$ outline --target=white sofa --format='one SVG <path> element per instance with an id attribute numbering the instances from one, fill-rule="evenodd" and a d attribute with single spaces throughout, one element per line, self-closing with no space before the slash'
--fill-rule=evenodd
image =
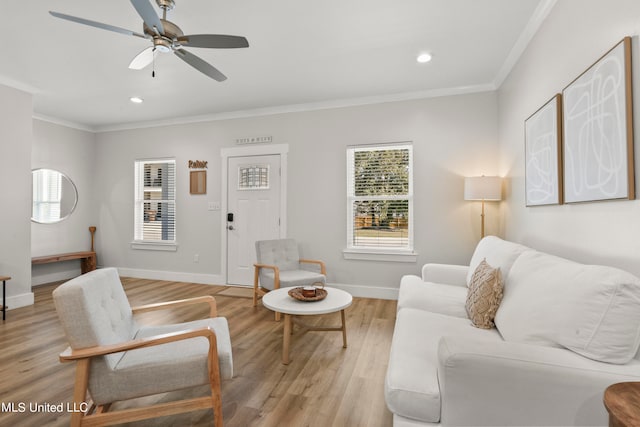
<path id="1" fill-rule="evenodd" d="M 439 425 L 456 426 L 608 425 L 608 415 L 602 403 L 603 393 L 610 384 L 626 381 L 640 381 L 640 280 L 631 274 L 611 267 L 583 265 L 491 236 L 480 241 L 468 266 L 425 264 L 421 277 L 411 275 L 402 277 L 399 294 L 397 316 L 385 385 L 385 400 L 392 413 L 395 427 Z M 476 267 L 484 259 L 493 267 L 499 267 L 504 283 L 504 296 L 495 318 L 496 329 L 480 329 L 472 326 L 465 309 L 468 283 Z"/>

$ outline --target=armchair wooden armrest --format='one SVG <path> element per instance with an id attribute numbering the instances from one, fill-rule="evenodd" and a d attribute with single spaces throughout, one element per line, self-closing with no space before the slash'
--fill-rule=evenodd
<path id="1" fill-rule="evenodd" d="M 320 266 L 321 274 L 326 275 L 326 267 L 324 262 L 319 260 L 305 259 L 299 259 L 300 264 L 301 263 L 305 263 L 316 264 Z"/>
<path id="2" fill-rule="evenodd" d="M 274 289 L 279 289 L 280 287 L 279 267 L 274 265 L 260 264 L 255 263 L 254 266 L 254 281 L 253 304 L 255 308 L 257 306 L 258 294 L 264 295 L 267 291 L 264 290 L 259 287 L 259 274 L 261 268 L 266 268 L 274 270 Z M 275 320 L 279 321 L 280 317 L 280 313 L 276 311 L 275 316 Z"/>
<path id="3" fill-rule="evenodd" d="M 210 317 L 212 318 L 217 317 L 217 307 L 215 298 L 211 295 L 202 296 L 187 299 L 144 305 L 131 308 L 134 314 L 135 314 L 157 310 L 185 306 L 200 303 L 208 303 L 210 306 Z"/>
<path id="4" fill-rule="evenodd" d="M 206 338 L 210 341 L 210 349 L 217 349 L 216 337 L 214 331 L 208 327 L 204 327 L 196 329 L 174 332 L 140 339 L 136 339 L 116 344 L 90 347 L 74 350 L 69 347 L 62 352 L 59 356 L 61 362 L 66 362 L 73 361 L 125 351 L 153 346 L 202 336 Z"/>
<path id="5" fill-rule="evenodd" d="M 274 265 L 260 264 L 254 264 L 254 289 L 258 289 L 259 279 L 259 273 L 261 268 L 266 268 L 274 270 L 274 289 L 278 289 L 280 286 L 279 271 L 279 267 Z"/>

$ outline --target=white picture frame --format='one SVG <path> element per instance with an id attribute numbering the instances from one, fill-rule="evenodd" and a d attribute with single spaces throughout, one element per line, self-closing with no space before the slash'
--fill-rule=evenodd
<path id="1" fill-rule="evenodd" d="M 592 201 L 635 198 L 634 177 L 631 78 L 631 38 L 626 37 L 565 88 L 562 93 L 563 117 L 563 159 L 564 199 L 565 203 L 572 203 Z"/>
<path id="2" fill-rule="evenodd" d="M 529 117 L 525 121 L 525 194 L 526 206 L 533 206 L 562 204 L 563 200 L 562 183 L 562 160 L 561 131 L 562 122 L 561 115 L 561 95 L 557 94 Z"/>

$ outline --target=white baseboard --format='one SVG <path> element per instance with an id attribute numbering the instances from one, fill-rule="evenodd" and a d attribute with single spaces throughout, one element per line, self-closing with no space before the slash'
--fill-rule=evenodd
<path id="1" fill-rule="evenodd" d="M 28 292 L 30 293 L 21 294 L 13 296 L 8 296 L 6 303 L 8 311 L 22 307 L 29 306 L 34 304 L 34 296 L 33 292 Z"/>
<path id="2" fill-rule="evenodd" d="M 118 271 L 121 276 L 144 279 L 176 281 L 212 285 L 226 285 L 224 277 L 216 274 L 202 274 L 178 272 L 138 269 L 124 268 L 118 267 Z M 398 296 L 398 288 L 379 287 L 356 285 L 337 283 L 327 283 L 327 286 L 333 287 L 347 291 L 354 297 L 370 298 L 392 300 L 397 300 Z"/>
<path id="3" fill-rule="evenodd" d="M 349 292 L 353 297 L 369 298 L 391 300 L 397 300 L 399 289 L 397 288 L 380 287 L 356 285 L 335 283 L 327 283 L 327 287 L 334 287 Z"/>
<path id="4" fill-rule="evenodd" d="M 126 277 L 147 279 L 154 280 L 162 280 L 183 282 L 213 285 L 224 285 L 224 279 L 221 275 L 178 272 L 151 270 L 126 268 L 118 267 L 118 272 L 120 276 Z"/>
<path id="5" fill-rule="evenodd" d="M 82 270 L 78 269 L 75 269 L 73 270 L 69 270 L 52 273 L 45 274 L 36 276 L 32 276 L 31 282 L 32 286 L 37 286 L 53 282 L 65 280 L 69 280 L 80 275 Z"/>

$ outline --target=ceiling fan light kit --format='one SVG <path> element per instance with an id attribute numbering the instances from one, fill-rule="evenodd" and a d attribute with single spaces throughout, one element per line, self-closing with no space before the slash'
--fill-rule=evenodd
<path id="1" fill-rule="evenodd" d="M 416 59 L 418 63 L 427 63 L 431 61 L 432 59 L 432 55 L 428 53 L 425 52 L 418 55 Z"/>
<path id="2" fill-rule="evenodd" d="M 149 0 L 129 0 L 143 21 L 143 34 L 106 24 L 56 12 L 50 11 L 51 15 L 58 18 L 110 31 L 133 36 L 150 40 L 153 45 L 140 52 L 130 63 L 129 68 L 139 70 L 144 68 L 152 63 L 157 52 L 164 53 L 172 52 L 189 65 L 209 77 L 217 81 L 224 81 L 227 77 L 216 68 L 199 57 L 183 49 L 183 46 L 202 48 L 245 48 L 250 45 L 245 37 L 219 34 L 184 35 L 183 31 L 175 24 L 166 19 L 167 11 L 171 10 L 176 6 L 174 0 L 155 0 L 158 7 L 162 9 L 162 18 L 159 17 Z"/>

